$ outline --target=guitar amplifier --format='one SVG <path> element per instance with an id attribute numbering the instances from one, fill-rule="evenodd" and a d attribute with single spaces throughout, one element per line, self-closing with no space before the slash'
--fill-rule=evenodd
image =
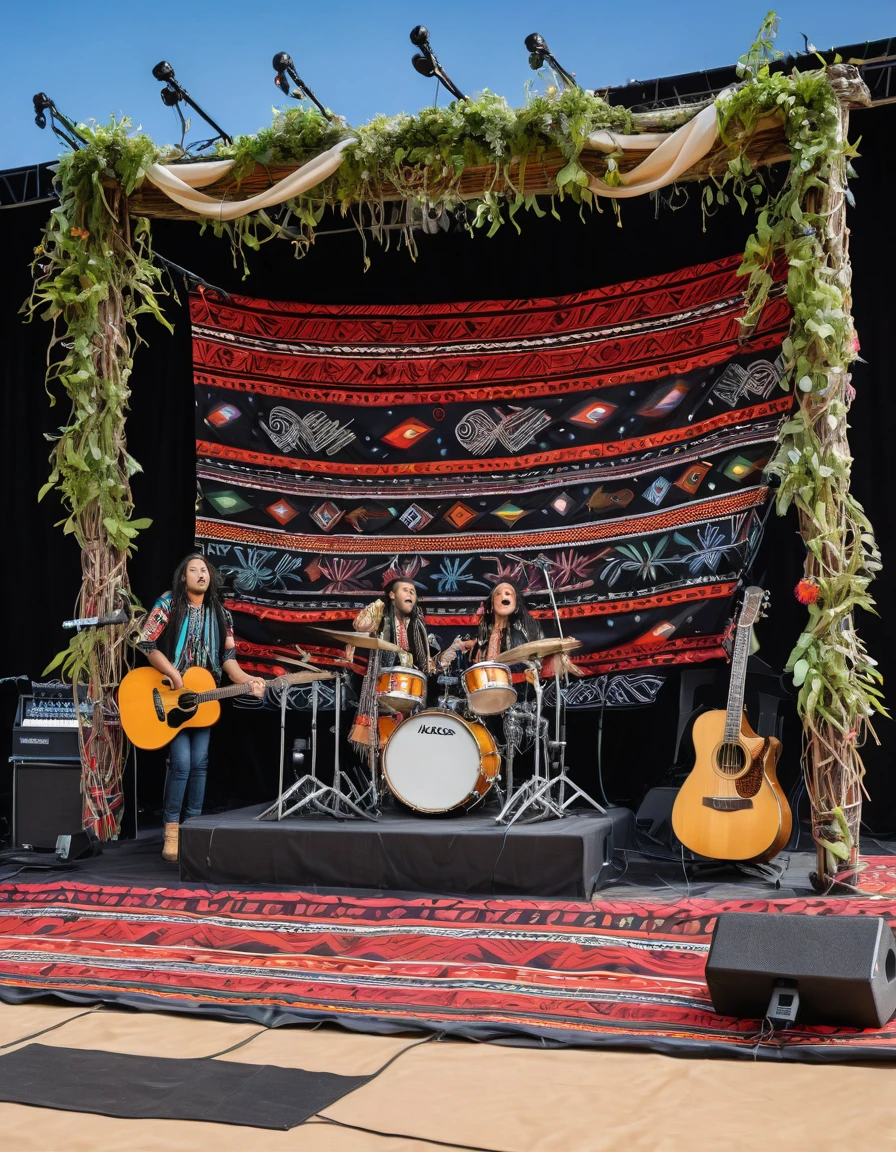
<path id="1" fill-rule="evenodd" d="M 33 760 L 13 760 L 13 843 L 15 847 L 29 846 L 35 849 L 54 850 L 59 835 L 72 835 L 82 830 L 81 761 L 57 763 Z"/>

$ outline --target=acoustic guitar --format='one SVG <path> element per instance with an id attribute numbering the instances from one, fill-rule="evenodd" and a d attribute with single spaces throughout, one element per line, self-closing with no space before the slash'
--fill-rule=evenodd
<path id="1" fill-rule="evenodd" d="M 737 625 L 726 711 L 716 710 L 699 715 L 693 728 L 696 763 L 677 795 L 671 816 L 674 833 L 690 851 L 708 858 L 732 861 L 768 861 L 780 852 L 791 835 L 792 815 L 785 795 L 776 778 L 776 767 L 782 746 L 776 738 L 758 736 L 748 723 L 742 707 L 752 628 L 767 598 L 761 587 L 747 587 Z"/>
<path id="2" fill-rule="evenodd" d="M 219 700 L 250 693 L 250 684 L 233 684 L 218 688 L 210 671 L 199 667 L 190 667 L 182 675 L 184 686 L 179 690 L 172 689 L 163 673 L 150 666 L 130 670 L 121 683 L 117 695 L 122 726 L 129 740 L 140 749 L 153 750 L 166 746 L 183 728 L 211 726 L 220 716 Z M 281 676 L 266 682 L 266 687 L 278 687 L 332 677 L 330 672 L 302 671 Z"/>

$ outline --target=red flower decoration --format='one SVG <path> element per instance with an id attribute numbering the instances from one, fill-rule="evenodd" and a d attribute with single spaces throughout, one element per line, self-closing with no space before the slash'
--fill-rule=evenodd
<path id="1" fill-rule="evenodd" d="M 802 578 L 795 588 L 795 595 L 798 601 L 802 604 L 811 604 L 816 602 L 820 593 L 820 588 L 814 578 Z"/>

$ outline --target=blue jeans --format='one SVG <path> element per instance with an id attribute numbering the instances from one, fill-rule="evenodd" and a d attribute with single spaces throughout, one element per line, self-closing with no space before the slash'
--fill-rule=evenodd
<path id="1" fill-rule="evenodd" d="M 182 729 L 169 745 L 168 766 L 163 806 L 163 818 L 165 823 L 180 823 L 186 793 L 185 818 L 200 816 L 202 808 L 206 783 L 210 727 Z"/>

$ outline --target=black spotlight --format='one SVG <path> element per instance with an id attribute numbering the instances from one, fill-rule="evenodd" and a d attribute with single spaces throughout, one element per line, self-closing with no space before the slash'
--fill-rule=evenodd
<path id="1" fill-rule="evenodd" d="M 323 116 L 329 119 L 333 118 L 325 107 L 310 88 L 297 73 L 293 60 L 287 52 L 281 52 L 274 55 L 272 62 L 275 73 L 275 84 L 280 88 L 284 95 L 291 96 L 298 100 L 308 99 L 320 112 Z M 295 87 L 291 92 L 287 76 L 291 79 Z"/>
<path id="2" fill-rule="evenodd" d="M 427 78 L 435 77 L 452 95 L 455 99 L 462 100 L 467 98 L 451 80 L 440 64 L 431 47 L 427 28 L 421 24 L 413 28 L 410 34 L 411 43 L 421 50 L 410 59 L 416 71 Z"/>
<path id="3" fill-rule="evenodd" d="M 173 67 L 168 61 L 161 61 L 151 69 L 153 77 L 165 85 L 160 94 L 162 101 L 165 105 L 176 109 L 182 125 L 182 144 L 186 133 L 187 125 L 180 107 L 181 102 L 185 103 L 197 113 L 217 134 L 211 138 L 200 142 L 194 147 L 200 151 L 211 146 L 220 138 L 225 144 L 232 144 L 232 137 L 223 130 L 202 108 L 189 94 L 176 78 Z"/>
<path id="4" fill-rule="evenodd" d="M 537 71 L 546 64 L 556 73 L 566 87 L 580 87 L 573 75 L 562 67 L 551 52 L 543 37 L 538 33 L 532 33 L 526 37 L 524 43 L 529 54 L 529 65 L 531 69 Z"/>
<path id="5" fill-rule="evenodd" d="M 32 99 L 36 125 L 41 129 L 45 129 L 48 123 L 58 139 L 74 150 L 78 150 L 85 146 L 88 142 L 78 130 L 73 121 L 58 110 L 53 101 L 46 93 L 41 92 L 34 95 Z"/>

